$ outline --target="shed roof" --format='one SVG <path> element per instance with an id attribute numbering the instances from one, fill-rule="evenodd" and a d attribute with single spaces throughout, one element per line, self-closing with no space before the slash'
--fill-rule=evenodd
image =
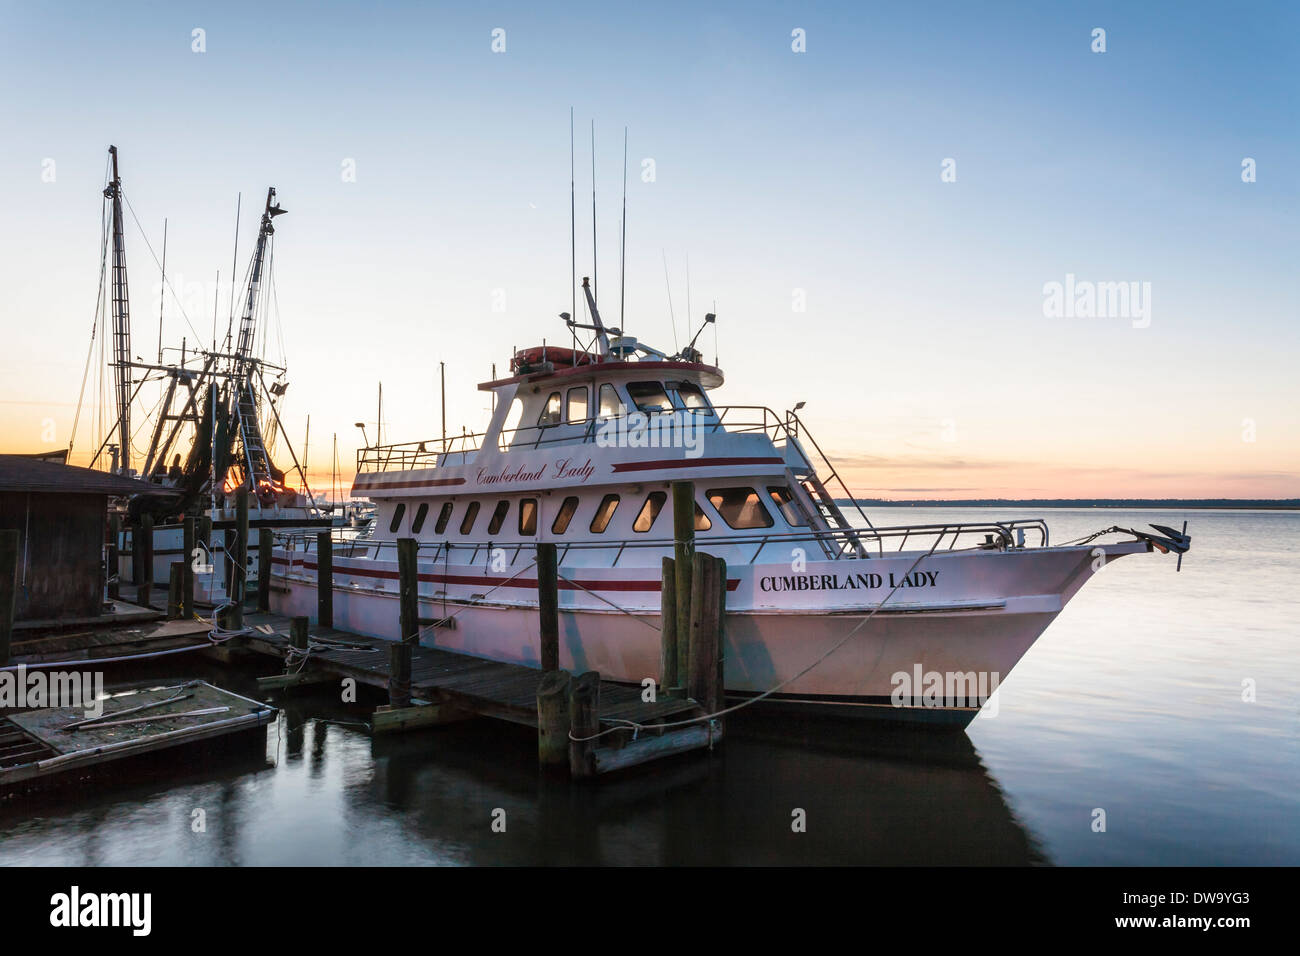
<path id="1" fill-rule="evenodd" d="M 124 477 L 101 471 L 58 463 L 22 455 L 0 455 L 0 492 L 13 491 L 58 494 L 99 494 L 122 496 L 144 493 L 163 494 L 178 494 L 173 490 L 136 479 Z"/>

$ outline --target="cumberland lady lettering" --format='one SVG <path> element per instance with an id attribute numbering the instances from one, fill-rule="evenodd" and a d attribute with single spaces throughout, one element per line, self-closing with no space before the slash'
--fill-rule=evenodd
<path id="1" fill-rule="evenodd" d="M 933 587 L 937 585 L 938 571 L 926 571 L 918 570 L 901 576 L 893 572 L 883 575 L 875 572 L 859 573 L 849 575 L 831 574 L 801 574 L 761 577 L 759 581 L 761 591 L 781 592 L 785 591 L 856 590 L 860 589 Z"/>

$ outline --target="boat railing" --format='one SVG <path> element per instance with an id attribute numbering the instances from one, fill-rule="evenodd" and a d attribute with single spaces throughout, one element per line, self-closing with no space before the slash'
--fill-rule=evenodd
<path id="1" fill-rule="evenodd" d="M 793 412 L 782 415 L 764 406 L 715 406 L 710 408 L 665 410 L 645 412 L 647 429 L 658 431 L 660 439 L 672 439 L 663 432 L 676 428 L 689 428 L 703 435 L 725 432 L 731 434 L 765 434 L 779 450 L 798 437 L 801 426 Z M 467 464 L 482 447 L 490 434 L 484 431 L 416 441 L 363 447 L 357 450 L 357 472 L 405 471 Z M 596 415 L 579 420 L 521 426 L 501 430 L 496 441 L 502 450 L 515 450 L 563 445 L 579 445 L 599 442 L 604 426 L 627 415 L 613 417 Z M 803 467 L 816 470 L 796 439 L 795 444 Z"/>
<path id="2" fill-rule="evenodd" d="M 836 545 L 829 554 L 831 560 L 867 560 L 903 552 L 910 542 L 916 551 L 1019 550 L 1029 547 L 1049 547 L 1049 531 L 1044 519 L 1018 519 L 1014 520 L 905 525 L 846 531 L 807 530 L 788 532 L 716 535 L 697 534 L 696 549 L 739 548 L 744 558 L 731 564 L 755 564 L 763 557 L 787 559 L 789 554 L 780 551 L 806 544 L 820 547 L 829 541 Z M 534 549 L 538 541 L 519 540 L 509 541 L 482 540 L 457 542 L 437 541 L 416 543 L 421 561 L 474 565 L 482 560 L 486 565 L 504 554 L 507 566 L 516 564 Z M 611 560 L 590 566 L 616 568 L 627 553 L 644 548 L 671 551 L 675 544 L 671 538 L 605 540 L 555 541 L 561 566 L 568 558 L 598 552 L 609 552 Z M 333 529 L 331 547 L 333 558 L 363 557 L 371 560 L 397 560 L 397 540 L 356 539 Z M 318 549 L 317 533 L 286 532 L 275 535 L 279 546 L 293 553 L 292 566 L 301 556 L 314 554 Z M 862 554 L 855 545 L 861 542 L 874 553 Z"/>

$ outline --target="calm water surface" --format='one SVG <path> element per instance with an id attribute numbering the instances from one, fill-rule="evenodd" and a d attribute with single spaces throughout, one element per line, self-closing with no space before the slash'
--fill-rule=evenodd
<path id="1" fill-rule="evenodd" d="M 0 865 L 139 865 L 666 863 L 791 864 L 1300 864 L 1300 653 L 1297 649 L 1300 514 L 1256 512 L 1131 513 L 1081 509 L 1043 511 L 1058 542 L 1110 525 L 1189 524 L 1195 544 L 1178 575 L 1171 555 L 1130 556 L 1106 568 L 1083 589 L 998 690 L 996 717 L 976 719 L 966 734 L 939 736 L 744 716 L 729 723 L 729 741 L 707 760 L 690 757 L 595 787 L 575 787 L 538 776 L 532 732 L 480 721 L 373 742 L 357 725 L 367 712 L 320 696 L 291 697 L 264 742 L 217 760 L 188 754 L 167 767 L 142 767 L 81 789 L 0 802 Z M 877 525 L 1015 517 L 1003 510 L 910 509 L 877 510 Z M 161 682 L 200 674 L 235 690 L 249 691 L 249 676 L 196 663 L 162 662 L 151 674 Z M 807 812 L 807 833 L 790 831 L 795 808 Z M 1092 832 L 1093 809 L 1106 810 L 1106 833 Z M 196 808 L 205 811 L 206 833 L 191 828 Z M 492 832 L 497 810 L 505 811 L 506 833 Z M 1256 701 L 1242 701 L 1246 680 L 1254 682 Z"/>

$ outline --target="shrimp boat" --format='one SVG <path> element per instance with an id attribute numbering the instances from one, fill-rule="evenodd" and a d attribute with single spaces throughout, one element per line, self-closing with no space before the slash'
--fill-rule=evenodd
<path id="1" fill-rule="evenodd" d="M 278 409 L 288 386 L 285 367 L 266 360 L 263 292 L 270 269 L 273 220 L 284 212 L 269 187 L 236 327 L 234 306 L 224 341 L 205 348 L 183 340 L 180 349 L 162 349 L 160 309 L 157 362 L 143 361 L 133 351 L 124 234 L 124 196 L 116 146 L 110 146 L 101 273 L 102 288 L 91 338 L 106 342 L 111 321 L 113 421 L 95 436 L 91 466 L 144 479 L 159 489 L 118 503 L 125 528 L 119 538 L 119 566 L 109 570 L 121 579 L 167 583 L 171 563 L 185 559 L 201 569 L 195 578 L 196 603 L 223 604 L 235 570 L 227 560 L 224 543 L 236 526 L 235 491 L 241 486 L 250 489 L 250 527 L 295 530 L 329 528 L 332 518 L 315 504 Z M 142 567 L 133 539 L 145 515 L 153 522 L 153 567 Z M 185 552 L 183 519 L 187 515 L 206 518 L 210 534 Z M 278 469 L 274 460 L 277 437 L 293 464 L 291 469 Z M 254 549 L 242 573 L 255 578 L 258 558 Z M 296 469 L 306 494 L 287 484 Z M 165 245 L 160 295 L 166 292 Z M 140 438 L 148 438 L 142 452 L 136 450 Z M 136 414 L 138 406 L 150 409 L 143 417 Z"/>
<path id="2" fill-rule="evenodd" d="M 716 404 L 709 395 L 723 384 L 723 373 L 691 345 L 671 357 L 603 324 L 586 278 L 582 282 L 591 323 L 568 326 L 595 332 L 588 349 L 536 348 L 515 352 L 510 376 L 478 385 L 496 398 L 491 419 L 483 433 L 360 449 L 352 495 L 373 500 L 377 515 L 371 538 L 333 544 L 333 625 L 373 636 L 399 638 L 397 539 L 416 539 L 421 621 L 420 643 L 490 659 L 540 666 L 535 544 L 554 541 L 559 559 L 560 667 L 636 684 L 659 675 L 662 558 L 673 555 L 671 482 L 688 482 L 694 489 L 695 548 L 726 559 L 724 685 L 728 701 L 761 696 L 761 704 L 815 713 L 964 726 L 1088 578 L 1105 562 L 1156 548 L 1181 554 L 1191 542 L 1183 531 L 1131 532 L 1126 539 L 1053 547 L 1042 519 L 874 528 L 795 411 Z M 273 603 L 284 614 L 312 616 L 317 606 L 316 554 L 310 537 L 289 535 L 274 550 Z"/>

